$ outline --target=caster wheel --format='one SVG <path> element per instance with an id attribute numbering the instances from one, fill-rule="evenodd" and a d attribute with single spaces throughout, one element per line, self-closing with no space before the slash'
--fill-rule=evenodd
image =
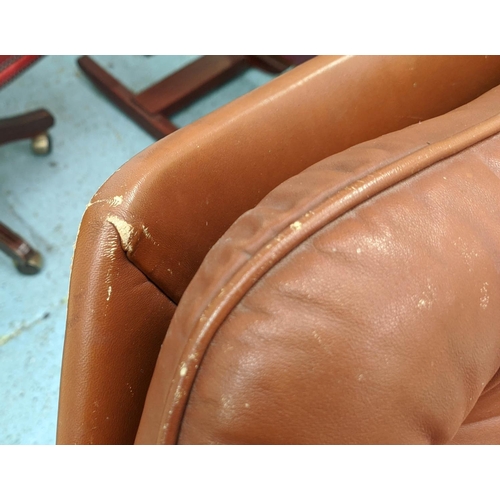
<path id="1" fill-rule="evenodd" d="M 36 251 L 31 250 L 22 261 L 15 261 L 15 265 L 19 272 L 26 275 L 33 275 L 38 273 L 42 268 L 43 263 L 43 259 L 40 253 Z"/>
<path id="2" fill-rule="evenodd" d="M 52 148 L 52 143 L 50 135 L 47 133 L 43 133 L 36 136 L 32 139 L 32 145 L 31 143 L 32 150 L 35 155 L 43 156 L 49 154 Z"/>

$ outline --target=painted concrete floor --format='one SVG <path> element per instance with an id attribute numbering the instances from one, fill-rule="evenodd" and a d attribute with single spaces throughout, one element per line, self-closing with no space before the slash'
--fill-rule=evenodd
<path id="1" fill-rule="evenodd" d="M 0 146 L 0 220 L 25 238 L 44 255 L 45 265 L 41 273 L 33 276 L 20 275 L 7 257 L 0 253 L 0 444 L 55 444 L 59 382 L 64 335 L 71 259 L 78 226 L 87 203 L 103 182 L 127 160 L 154 142 L 150 136 L 103 97 L 79 69 L 76 56 L 46 56 L 0 91 L 0 117 L 6 117 L 43 107 L 55 116 L 56 124 L 51 130 L 54 151 L 47 157 L 34 157 L 28 140 Z M 134 92 L 141 90 L 193 60 L 199 56 L 95 56 L 96 60 Z M 273 78 L 259 70 L 251 69 L 171 118 L 176 125 L 183 126 Z"/>

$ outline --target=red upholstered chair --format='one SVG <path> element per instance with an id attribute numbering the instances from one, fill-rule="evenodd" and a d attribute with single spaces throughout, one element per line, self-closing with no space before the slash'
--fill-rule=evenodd
<path id="1" fill-rule="evenodd" d="M 313 59 L 149 147 L 117 171 L 91 200 L 81 223 L 72 270 L 60 394 L 57 443 L 397 443 L 500 442 L 497 426 L 499 349 L 500 301 L 499 139 L 500 128 L 500 57 L 329 57 Z"/>
<path id="2" fill-rule="evenodd" d="M 0 117 L 0 145 L 10 142 L 25 139 L 32 139 L 32 150 L 37 155 L 44 155 L 49 153 L 51 149 L 51 140 L 47 130 L 54 125 L 54 118 L 46 109 L 39 109 L 34 111 L 11 117 Z M 19 235 L 0 222 L 0 250 L 10 256 L 18 270 L 24 274 L 35 274 L 42 268 L 42 258 L 39 252 L 33 248 Z M 0 56 L 0 88 L 9 82 L 41 57 L 39 56 Z"/>

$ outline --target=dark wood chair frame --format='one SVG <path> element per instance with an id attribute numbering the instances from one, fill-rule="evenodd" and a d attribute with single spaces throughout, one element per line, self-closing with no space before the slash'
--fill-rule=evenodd
<path id="1" fill-rule="evenodd" d="M 32 140 L 32 148 L 35 154 L 42 155 L 48 154 L 51 149 L 51 140 L 47 130 L 54 125 L 54 118 L 46 109 L 40 109 L 25 114 L 0 120 L 0 145 L 9 142 L 31 138 Z M 38 273 L 41 270 L 43 261 L 41 254 L 35 249 L 25 240 L 11 229 L 0 222 L 0 250 L 7 254 L 13 261 L 16 267 L 21 273 L 30 275 Z"/>
<path id="2" fill-rule="evenodd" d="M 132 119 L 155 138 L 160 139 L 178 129 L 170 120 L 170 116 L 199 98 L 251 67 L 255 67 L 273 74 L 279 74 L 291 66 L 299 64 L 314 56 L 281 56 L 211 55 L 201 57 L 190 64 L 139 93 L 135 93 L 131 91 L 88 56 L 84 56 L 78 59 L 78 63 L 81 69 L 91 80 L 109 99 Z"/>

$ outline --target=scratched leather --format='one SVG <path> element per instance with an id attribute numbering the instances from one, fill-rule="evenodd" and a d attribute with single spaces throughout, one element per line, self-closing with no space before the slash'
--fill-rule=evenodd
<path id="1" fill-rule="evenodd" d="M 162 342 L 176 306 L 209 250 L 239 216 L 256 205 L 274 188 L 318 161 L 361 142 L 445 112 L 467 102 L 500 83 L 500 57 L 426 57 L 324 57 L 309 61 L 153 145 L 129 161 L 106 182 L 92 200 L 83 218 L 75 251 L 70 288 L 60 399 L 57 443 L 132 443 L 135 437 L 146 394 Z"/>
<path id="2" fill-rule="evenodd" d="M 446 115 L 376 139 L 331 156 L 278 186 L 254 209 L 240 217 L 211 250 L 181 299 L 164 341 L 150 387 L 136 443 L 165 443 L 170 411 L 180 399 L 172 398 L 172 384 L 188 375 L 189 352 L 197 357 L 192 387 L 175 394 L 186 399 L 177 439 L 180 444 L 335 444 L 500 443 L 498 371 L 500 363 L 500 87 Z M 307 214 L 325 206 L 351 184 L 359 201 L 353 208 L 325 223 L 275 262 L 273 253 L 280 249 L 269 245 L 291 228 L 299 232 L 305 227 Z M 372 196 L 364 198 L 362 180 L 376 176 L 393 164 L 408 168 L 418 153 L 420 163 L 438 147 L 446 152 L 448 142 L 465 146 Z M 247 276 L 258 275 L 263 257 L 252 267 L 252 259 L 265 254 L 268 244 L 269 265 L 258 279 L 244 286 L 245 276 L 237 281 L 235 277 L 247 265 Z M 207 335 L 211 323 L 217 324 L 202 355 L 196 351 L 196 335 Z M 235 295 L 234 305 L 226 311 L 223 297 Z M 491 135 L 479 137 L 487 124 Z"/>

